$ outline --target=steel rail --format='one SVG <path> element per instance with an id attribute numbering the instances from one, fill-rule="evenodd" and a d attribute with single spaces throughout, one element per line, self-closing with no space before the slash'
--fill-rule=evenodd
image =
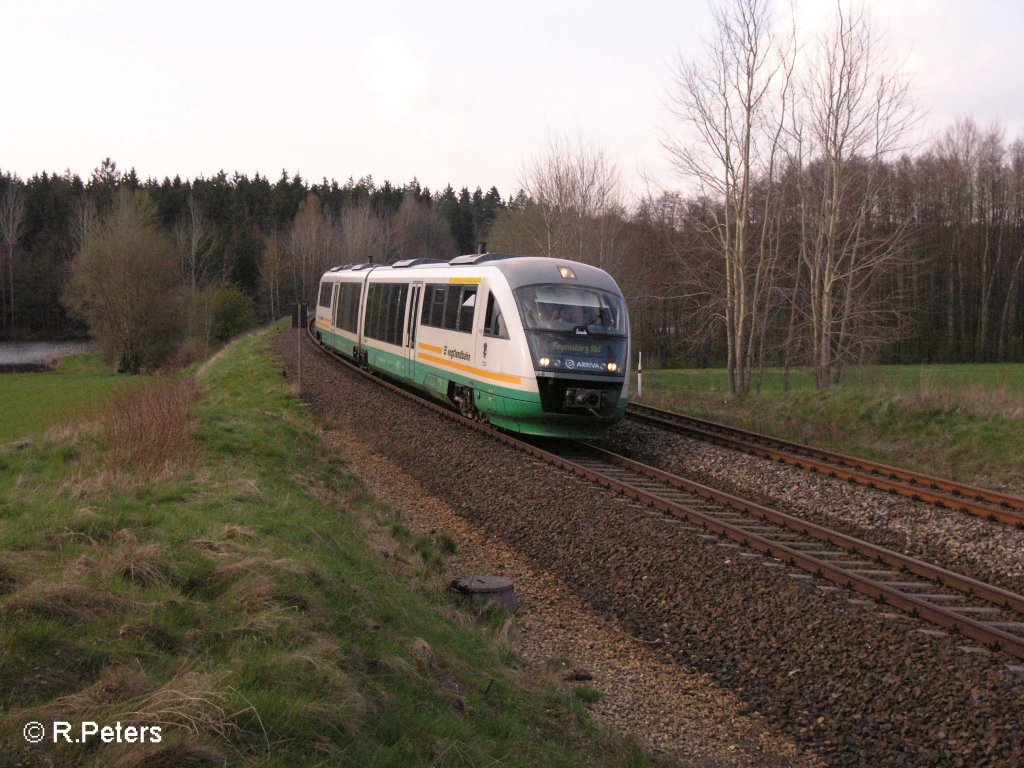
<path id="1" fill-rule="evenodd" d="M 927 475 L 865 459 L 841 454 L 645 405 L 631 403 L 626 411 L 628 417 L 726 447 L 874 488 L 894 493 L 938 506 L 1018 527 L 1024 527 L 1024 499 L 995 491 Z"/>
<path id="2" fill-rule="evenodd" d="M 643 504 L 710 531 L 796 567 L 970 638 L 994 650 L 1001 650 L 1024 660 L 1024 639 L 990 624 L 959 614 L 953 609 L 933 604 L 911 593 L 903 592 L 885 582 L 820 558 L 691 506 L 614 477 L 607 473 L 523 441 L 480 422 L 469 419 L 438 403 L 433 402 L 359 367 L 339 353 L 319 343 L 307 328 L 310 344 L 324 357 L 341 363 L 351 370 L 418 404 L 528 455 L 614 491 Z M 842 549 L 844 541 L 851 551 L 957 590 L 999 605 L 1003 610 L 1024 611 L 1024 597 L 871 544 L 683 479 L 610 453 L 615 459 L 613 463 L 731 509 L 774 522 L 773 517 L 781 521 L 778 525 L 827 542 Z M 610 452 L 586 446 L 599 455 Z"/>
<path id="3" fill-rule="evenodd" d="M 672 474 L 589 444 L 587 448 L 607 461 L 663 483 L 788 529 L 831 544 L 844 550 L 942 584 L 950 588 L 1011 610 L 1024 613 L 1024 596 L 962 575 L 889 549 L 764 506 Z"/>

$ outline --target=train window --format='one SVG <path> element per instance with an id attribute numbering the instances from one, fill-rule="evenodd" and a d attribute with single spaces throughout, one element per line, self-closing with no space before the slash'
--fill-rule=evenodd
<path id="1" fill-rule="evenodd" d="M 484 335 L 507 339 L 509 338 L 508 332 L 501 311 L 500 307 L 495 299 L 494 294 L 490 293 L 488 297 L 484 330 Z"/>
<path id="2" fill-rule="evenodd" d="M 352 333 L 357 332 L 360 293 L 361 285 L 357 283 L 341 283 L 335 313 L 335 326 Z"/>
<path id="3" fill-rule="evenodd" d="M 457 330 L 460 311 L 461 297 L 461 286 L 448 286 L 444 317 L 442 327 L 449 330 Z"/>
<path id="4" fill-rule="evenodd" d="M 363 334 L 371 338 L 377 338 L 377 331 L 380 297 L 379 286 L 369 286 L 366 298 L 364 314 Z"/>
<path id="5" fill-rule="evenodd" d="M 324 281 L 321 285 L 318 304 L 321 307 L 329 308 L 331 304 L 332 291 L 333 287 L 333 283 Z"/>
<path id="6" fill-rule="evenodd" d="M 407 298 L 408 284 L 374 284 L 369 287 L 366 305 L 365 327 L 364 332 L 367 337 L 395 345 L 401 345 L 403 340 L 403 322 Z"/>
<path id="7" fill-rule="evenodd" d="M 461 292 L 460 301 L 460 306 L 456 330 L 463 332 L 471 333 L 473 329 L 473 324 L 476 302 L 476 294 L 477 290 L 476 286 L 465 286 Z"/>
<path id="8" fill-rule="evenodd" d="M 591 333 L 603 333 L 613 335 L 625 335 L 628 330 L 622 297 L 602 290 L 581 286 L 549 285 L 537 285 L 516 289 L 515 294 L 524 325 L 527 329 L 565 332 L 583 326 Z"/>
<path id="9" fill-rule="evenodd" d="M 476 299 L 477 287 L 456 284 L 448 285 L 435 285 L 425 286 L 421 323 L 428 326 L 469 333 L 472 329 Z"/>
<path id="10" fill-rule="evenodd" d="M 392 344 L 399 345 L 403 344 L 404 321 L 409 287 L 406 283 L 394 286 L 393 322 L 388 326 L 390 331 L 388 341 Z"/>
<path id="11" fill-rule="evenodd" d="M 424 302 L 422 322 L 433 327 L 444 327 L 444 313 L 448 286 L 444 285 L 432 285 L 428 287 L 428 294 L 427 298 Z"/>

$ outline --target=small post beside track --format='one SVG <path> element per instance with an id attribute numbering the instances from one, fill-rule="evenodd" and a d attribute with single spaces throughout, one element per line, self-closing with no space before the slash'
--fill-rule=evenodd
<path id="1" fill-rule="evenodd" d="M 638 351 L 637 385 L 637 399 L 642 398 L 643 393 L 642 386 L 642 351 Z"/>
<path id="2" fill-rule="evenodd" d="M 307 323 L 307 313 L 305 304 L 300 302 L 296 304 L 292 314 L 293 324 L 297 332 L 297 369 L 298 393 L 301 397 L 302 391 L 302 377 L 303 373 L 302 354 L 302 335 Z"/>

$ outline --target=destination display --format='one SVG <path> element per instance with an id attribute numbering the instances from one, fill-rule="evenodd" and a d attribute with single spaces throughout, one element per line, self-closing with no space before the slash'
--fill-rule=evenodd
<path id="1" fill-rule="evenodd" d="M 625 368 L 626 338 L 568 338 L 564 335 L 530 332 L 528 337 L 535 367 L 539 374 L 554 375 L 558 373 L 592 374 L 616 376 L 621 375 Z"/>

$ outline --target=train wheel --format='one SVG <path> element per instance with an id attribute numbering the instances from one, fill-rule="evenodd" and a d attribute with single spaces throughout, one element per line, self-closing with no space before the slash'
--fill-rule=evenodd
<path id="1" fill-rule="evenodd" d="M 461 414 L 466 418 L 477 421 L 482 420 L 482 416 L 475 406 L 474 401 L 473 390 L 466 387 L 457 387 L 454 392 L 453 400 L 458 407 Z"/>

